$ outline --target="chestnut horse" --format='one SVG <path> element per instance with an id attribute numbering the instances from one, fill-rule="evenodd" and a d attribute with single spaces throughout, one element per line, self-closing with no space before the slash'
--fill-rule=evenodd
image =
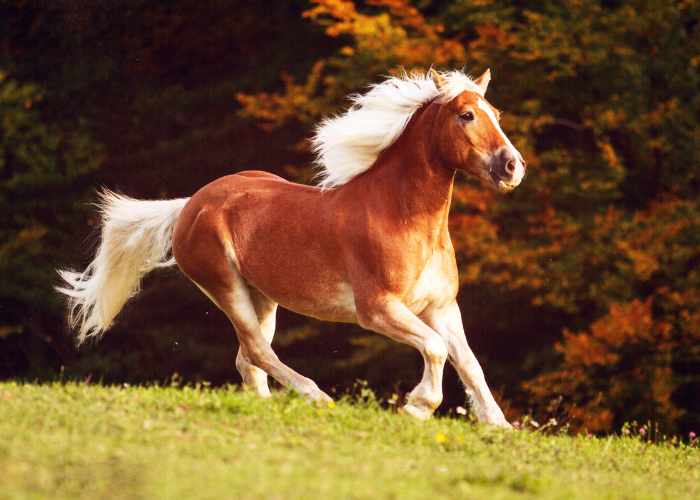
<path id="1" fill-rule="evenodd" d="M 486 384 L 483 372 L 467 343 L 457 302 L 458 278 L 455 256 L 447 226 L 455 172 L 460 169 L 506 192 L 521 183 L 525 170 L 524 161 L 498 125 L 498 113 L 483 97 L 491 75 L 488 71 L 474 82 L 461 72 L 431 73 L 402 75 L 372 86 L 366 94 L 353 96 L 353 106 L 344 114 L 324 121 L 318 128 L 312 144 L 322 171 L 321 187 L 294 184 L 269 173 L 251 171 L 223 177 L 203 187 L 190 199 L 140 201 L 107 192 L 102 194 L 102 240 L 94 260 L 83 273 L 59 271 L 66 284 L 58 290 L 69 296 L 71 325 L 80 327 L 78 342 L 102 335 L 129 298 L 138 291 L 142 277 L 153 268 L 176 264 L 232 321 L 240 344 L 236 365 L 245 383 L 262 396 L 268 396 L 267 374 L 285 386 L 315 400 L 331 400 L 316 384 L 283 364 L 272 350 L 277 304 L 298 313 L 324 320 L 354 323 L 419 349 L 425 364 L 422 380 L 408 396 L 405 411 L 419 418 L 429 418 L 442 400 L 442 373 L 447 358 L 455 366 L 475 409 L 477 421 L 510 428 Z"/>

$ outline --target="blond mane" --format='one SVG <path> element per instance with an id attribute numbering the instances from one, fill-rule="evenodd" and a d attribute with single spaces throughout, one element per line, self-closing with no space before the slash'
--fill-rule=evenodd
<path id="1" fill-rule="evenodd" d="M 439 92 L 429 73 L 416 73 L 390 77 L 380 83 L 371 85 L 367 93 L 350 95 L 352 105 L 345 113 L 324 120 L 317 126 L 315 135 L 311 143 L 311 148 L 316 157 L 315 163 L 321 168 L 319 185 L 324 189 L 336 187 L 345 184 L 371 167 L 381 152 L 393 144 L 402 133 L 414 113 L 425 103 L 436 98 L 443 102 L 449 102 L 467 89 L 483 96 L 483 89 L 461 71 L 452 71 L 440 74 L 447 80 Z"/>

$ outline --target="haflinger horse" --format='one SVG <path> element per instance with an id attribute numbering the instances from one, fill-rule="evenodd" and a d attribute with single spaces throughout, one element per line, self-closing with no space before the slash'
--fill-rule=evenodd
<path id="1" fill-rule="evenodd" d="M 101 196 L 101 242 L 94 259 L 84 272 L 59 271 L 65 283 L 57 289 L 69 297 L 71 327 L 79 327 L 78 343 L 102 335 L 131 296 L 138 292 L 143 275 L 158 267 L 177 265 L 231 320 L 240 344 L 236 365 L 246 384 L 262 396 L 269 396 L 268 374 L 284 386 L 314 400 L 331 400 L 316 384 L 282 363 L 271 347 L 278 304 L 294 312 L 323 320 L 353 323 L 419 349 L 425 364 L 422 380 L 408 396 L 404 411 L 423 420 L 429 418 L 442 400 L 442 373 L 447 358 L 454 365 L 471 399 L 478 421 L 505 428 L 511 428 L 486 384 L 483 371 L 467 342 L 456 297 L 458 290 L 458 271 L 447 224 L 456 170 L 462 170 L 502 191 L 510 191 L 522 181 L 526 163 L 499 127 L 499 112 L 484 99 L 490 71 L 474 81 L 458 70 L 441 74 L 433 70 L 425 74 L 394 76 L 370 87 L 364 95 L 353 95 L 349 111 L 320 123 L 311 144 L 322 170 L 319 187 L 294 184 L 269 173 L 251 170 L 220 178 L 201 189 L 188 199 L 142 201 L 105 191 Z"/>

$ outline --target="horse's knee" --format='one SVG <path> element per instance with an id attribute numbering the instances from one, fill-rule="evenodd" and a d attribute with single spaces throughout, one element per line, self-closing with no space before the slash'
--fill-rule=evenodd
<path id="1" fill-rule="evenodd" d="M 250 348 L 246 347 L 242 349 L 243 355 L 243 359 L 249 364 L 257 367 L 263 369 L 263 357 L 261 353 L 255 349 Z"/>
<path id="2" fill-rule="evenodd" d="M 448 350 L 442 338 L 436 336 L 427 340 L 423 347 L 423 351 L 422 353 L 427 363 L 439 365 L 444 365 L 448 356 Z"/>
<path id="3" fill-rule="evenodd" d="M 267 382 L 267 373 L 247 362 L 245 359 L 241 349 L 239 349 L 236 361 L 236 366 L 243 379 L 244 383 L 256 391 L 259 396 L 266 397 L 270 396 L 270 391 Z"/>
<path id="4" fill-rule="evenodd" d="M 269 346 L 262 346 L 253 342 L 241 342 L 241 352 L 244 360 L 248 363 L 268 373 L 270 372 L 270 369 L 273 364 L 279 360 Z"/>

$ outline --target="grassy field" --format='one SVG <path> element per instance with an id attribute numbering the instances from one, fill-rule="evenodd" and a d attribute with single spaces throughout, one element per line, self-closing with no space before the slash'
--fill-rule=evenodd
<path id="1" fill-rule="evenodd" d="M 344 401 L 319 407 L 285 392 L 264 401 L 235 388 L 223 389 L 163 387 L 108 387 L 73 384 L 31 385 L 0 383 L 0 499 L 99 499 L 386 499 L 505 499 L 534 498 L 593 499 L 700 498 L 700 452 L 697 447 L 663 441 L 652 444 L 633 433 L 626 437 L 594 438 L 525 431 L 501 431 L 469 423 L 464 417 L 433 419 L 425 423 L 381 408 L 371 402 L 361 404 Z"/>

